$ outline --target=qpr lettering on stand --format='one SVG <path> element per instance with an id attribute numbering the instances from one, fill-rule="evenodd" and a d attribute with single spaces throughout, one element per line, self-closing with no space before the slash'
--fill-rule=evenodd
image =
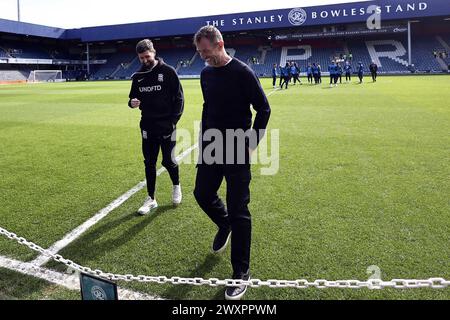
<path id="1" fill-rule="evenodd" d="M 142 94 L 142 92 L 146 92 L 161 91 L 162 90 L 162 86 L 160 85 L 154 85 L 156 86 L 140 87 L 139 86 L 139 90 Z"/>

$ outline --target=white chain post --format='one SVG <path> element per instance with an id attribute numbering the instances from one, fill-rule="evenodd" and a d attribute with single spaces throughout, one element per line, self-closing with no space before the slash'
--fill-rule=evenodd
<path id="1" fill-rule="evenodd" d="M 320 279 L 310 282 L 304 279 L 292 280 L 281 280 L 271 279 L 264 281 L 257 279 L 246 280 L 234 279 L 229 279 L 221 280 L 217 278 L 204 279 L 199 277 L 191 278 L 173 277 L 169 278 L 165 276 L 149 276 L 141 275 L 135 276 L 131 274 L 122 275 L 120 274 L 106 273 L 99 269 L 93 270 L 91 268 L 82 266 L 58 254 L 54 254 L 47 250 L 22 237 L 18 237 L 15 233 L 10 232 L 0 226 L 0 235 L 4 235 L 8 238 L 28 247 L 32 250 L 51 257 L 55 261 L 61 263 L 74 270 L 92 275 L 113 281 L 123 281 L 152 282 L 161 284 L 170 283 L 175 285 L 182 284 L 187 284 L 197 286 L 207 285 L 212 287 L 223 286 L 230 286 L 247 285 L 251 287 L 257 287 L 266 286 L 272 288 L 293 288 L 304 289 L 314 287 L 318 289 L 333 288 L 345 288 L 358 289 L 362 288 L 375 289 L 391 288 L 400 289 L 426 288 L 441 289 L 450 287 L 450 281 L 443 278 L 432 278 L 420 280 L 414 279 L 393 279 L 390 281 L 383 281 L 380 279 L 369 279 L 368 281 L 352 280 L 343 280 L 329 281 L 324 279 Z"/>

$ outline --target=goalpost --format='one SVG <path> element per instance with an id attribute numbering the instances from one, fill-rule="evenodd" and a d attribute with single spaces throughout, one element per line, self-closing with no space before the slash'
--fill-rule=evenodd
<path id="1" fill-rule="evenodd" d="M 63 82 L 66 80 L 62 79 L 62 71 L 60 70 L 35 70 L 30 72 L 27 82 L 33 82 L 31 83 L 42 82 Z"/>

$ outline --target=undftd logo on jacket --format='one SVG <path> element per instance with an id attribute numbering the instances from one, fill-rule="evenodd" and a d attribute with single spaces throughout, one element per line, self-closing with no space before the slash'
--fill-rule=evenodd
<path id="1" fill-rule="evenodd" d="M 161 85 L 154 85 L 156 86 L 140 87 L 139 86 L 139 91 L 142 92 L 146 92 L 161 91 L 162 87 Z"/>

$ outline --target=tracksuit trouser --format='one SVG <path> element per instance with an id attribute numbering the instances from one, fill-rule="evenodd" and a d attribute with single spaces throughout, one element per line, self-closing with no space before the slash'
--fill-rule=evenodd
<path id="1" fill-rule="evenodd" d="M 142 152 L 144 157 L 145 171 L 148 195 L 154 199 L 155 198 L 156 176 L 156 165 L 159 152 L 161 149 L 162 155 L 162 166 L 166 168 L 174 186 L 179 184 L 179 170 L 178 165 L 172 155 L 176 142 L 171 140 L 171 135 L 162 136 L 158 135 L 153 135 L 145 130 L 141 129 L 142 139 Z"/>

